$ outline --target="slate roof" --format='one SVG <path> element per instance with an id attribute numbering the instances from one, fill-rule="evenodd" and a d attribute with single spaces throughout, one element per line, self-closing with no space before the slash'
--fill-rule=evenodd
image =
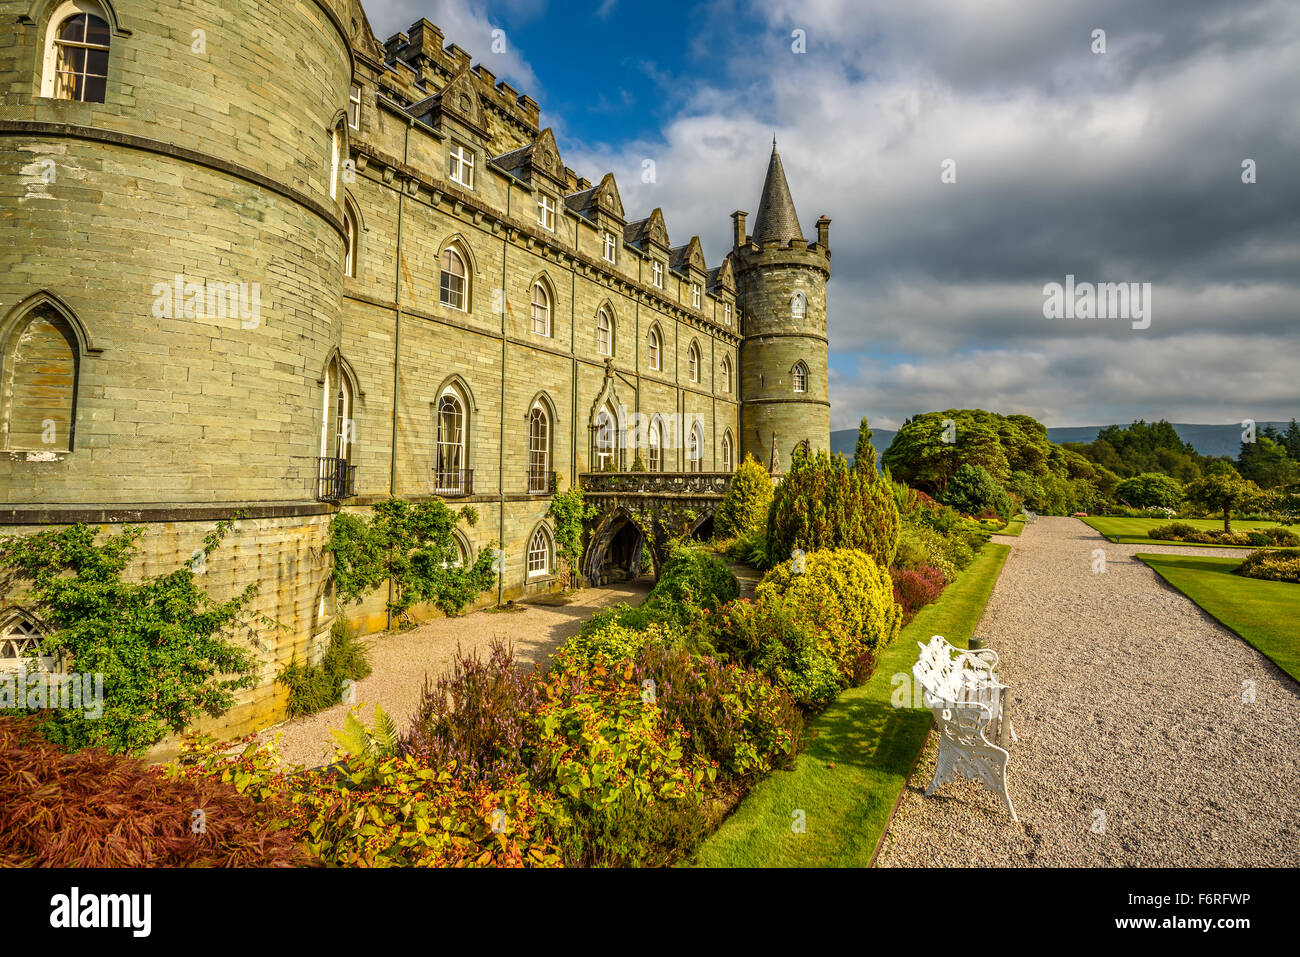
<path id="1" fill-rule="evenodd" d="M 779 154 L 774 140 L 772 152 L 752 233 L 753 241 L 760 243 L 778 241 L 782 243 L 804 239 L 800 229 L 798 218 Z"/>

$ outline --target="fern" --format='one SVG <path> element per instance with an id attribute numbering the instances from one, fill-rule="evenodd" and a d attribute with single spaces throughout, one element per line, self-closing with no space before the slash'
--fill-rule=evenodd
<path id="1" fill-rule="evenodd" d="M 342 730 L 331 729 L 331 734 L 337 743 L 340 754 L 363 761 L 386 758 L 396 753 L 399 737 L 397 729 L 393 721 L 380 706 L 376 705 L 372 725 L 368 727 L 349 710 Z"/>

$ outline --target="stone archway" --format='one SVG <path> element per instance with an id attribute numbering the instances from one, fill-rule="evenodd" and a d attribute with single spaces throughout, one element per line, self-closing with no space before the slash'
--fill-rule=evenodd
<path id="1" fill-rule="evenodd" d="M 586 554 L 582 564 L 582 573 L 590 584 L 600 586 L 621 580 L 634 580 L 647 570 L 642 565 L 643 548 L 647 543 L 645 532 L 627 511 L 616 507 L 600 517 L 590 538 Z"/>

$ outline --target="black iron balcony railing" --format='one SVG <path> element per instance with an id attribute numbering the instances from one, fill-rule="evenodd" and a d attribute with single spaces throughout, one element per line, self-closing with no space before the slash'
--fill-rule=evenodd
<path id="1" fill-rule="evenodd" d="M 557 485 L 556 472 L 535 468 L 530 466 L 528 474 L 528 494 L 555 494 Z"/>
<path id="2" fill-rule="evenodd" d="M 585 491 L 602 494 L 689 496 L 711 498 L 720 498 L 729 488 L 735 473 L 727 472 L 661 472 L 640 471 L 636 472 L 600 472 L 582 473 L 578 478 Z"/>
<path id="3" fill-rule="evenodd" d="M 449 469 L 435 468 L 434 477 L 435 493 L 442 496 L 468 496 L 473 494 L 473 470 L 467 469 Z"/>
<path id="4" fill-rule="evenodd" d="M 347 460 L 338 458 L 318 458 L 318 481 L 317 498 L 321 501 L 337 501 L 356 495 L 355 486 L 356 466 L 349 465 Z"/>

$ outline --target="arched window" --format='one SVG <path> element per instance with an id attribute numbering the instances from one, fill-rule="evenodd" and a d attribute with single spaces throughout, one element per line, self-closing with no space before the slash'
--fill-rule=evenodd
<path id="1" fill-rule="evenodd" d="M 435 490 L 440 494 L 468 494 L 469 473 L 466 468 L 466 404 L 464 399 L 454 387 L 448 387 L 439 398 L 437 408 L 437 437 L 435 479 Z"/>
<path id="2" fill-rule="evenodd" d="M 464 259 L 456 247 L 450 246 L 442 253 L 441 266 L 440 300 L 442 304 L 461 311 L 467 311 L 468 292 L 467 272 Z"/>
<path id="3" fill-rule="evenodd" d="M 603 471 L 610 468 L 622 470 L 623 466 L 622 448 L 624 443 L 624 437 L 620 428 L 618 416 L 612 405 L 608 402 L 596 416 L 593 427 L 593 460 L 596 470 Z"/>
<path id="4" fill-rule="evenodd" d="M 472 553 L 470 544 L 458 530 L 453 532 L 452 543 L 454 554 L 444 565 L 444 567 L 469 567 L 472 563 L 471 557 Z"/>
<path id="5" fill-rule="evenodd" d="M 700 372 L 701 356 L 699 347 L 697 343 L 692 342 L 689 348 L 688 355 L 688 373 L 690 382 L 700 382 Z"/>
<path id="6" fill-rule="evenodd" d="M 689 435 L 687 449 L 688 471 L 695 472 L 702 472 L 703 448 L 703 429 L 697 421 L 693 426 Z"/>
<path id="7" fill-rule="evenodd" d="M 798 361 L 792 369 L 793 392 L 798 393 L 803 393 L 808 391 L 808 385 L 809 375 L 807 366 L 801 361 Z"/>
<path id="8" fill-rule="evenodd" d="M 732 370 L 730 358 L 724 355 L 720 367 L 720 389 L 722 393 L 727 394 L 731 393 L 731 374 Z"/>
<path id="9" fill-rule="evenodd" d="M 537 527 L 530 541 L 527 553 L 527 574 L 530 579 L 550 574 L 552 564 L 552 549 L 550 536 L 545 525 Z"/>
<path id="10" fill-rule="evenodd" d="M 791 317 L 794 319 L 804 319 L 806 315 L 806 299 L 804 294 L 800 291 L 796 291 L 792 296 L 791 301 Z"/>
<path id="11" fill-rule="evenodd" d="M 53 669 L 55 656 L 42 654 L 40 648 L 43 636 L 33 620 L 23 612 L 11 612 L 0 625 L 0 674 L 14 671 L 23 666 L 29 671 L 36 670 L 48 671 Z"/>
<path id="12" fill-rule="evenodd" d="M 732 437 L 729 431 L 724 433 L 722 438 L 721 449 L 723 471 L 728 472 L 733 471 L 735 466 L 734 457 L 734 446 Z"/>
<path id="13" fill-rule="evenodd" d="M 549 473 L 551 428 L 548 413 L 540 402 L 533 406 L 529 418 L 529 459 L 528 490 L 530 494 L 544 494 L 551 490 Z"/>
<path id="14" fill-rule="evenodd" d="M 343 150 L 343 133 L 344 121 L 341 119 L 331 132 L 331 146 L 330 169 L 329 190 L 331 199 L 337 199 L 337 194 Z"/>
<path id="15" fill-rule="evenodd" d="M 648 441 L 648 455 L 649 459 L 648 468 L 649 472 L 659 472 L 663 470 L 662 441 L 662 427 L 660 419 L 656 416 L 651 422 Z"/>
<path id="16" fill-rule="evenodd" d="M 356 432 L 353 416 L 353 390 L 351 381 L 340 359 L 336 354 L 327 367 L 324 382 L 317 498 L 326 501 L 335 501 L 355 495 L 354 481 L 355 467 L 350 464 Z"/>
<path id="17" fill-rule="evenodd" d="M 656 371 L 661 370 L 661 344 L 659 331 L 657 327 L 651 327 L 648 336 L 648 346 L 647 353 L 649 368 Z"/>
<path id="18" fill-rule="evenodd" d="M 597 322 L 597 349 L 599 354 L 606 356 L 613 356 L 613 323 L 608 313 L 603 307 L 598 311 Z"/>
<path id="19" fill-rule="evenodd" d="M 3 411 L 3 434 L 0 438 L 0 447 L 13 450 L 72 451 L 74 434 L 79 360 L 76 335 L 68 321 L 55 309 L 45 306 L 33 310 L 17 323 L 4 345 L 0 398 Z"/>
<path id="20" fill-rule="evenodd" d="M 356 277 L 357 230 L 354 218 L 350 210 L 345 209 L 343 218 L 345 231 L 345 243 L 344 276 L 349 277 Z"/>
<path id="21" fill-rule="evenodd" d="M 550 336 L 551 328 L 551 306 L 550 295 L 542 282 L 538 281 L 533 283 L 532 292 L 532 332 L 544 336 Z"/>
<path id="22" fill-rule="evenodd" d="M 46 45 L 42 78 L 42 95 L 60 99 L 97 103 L 105 103 L 110 41 L 110 31 L 101 8 L 88 0 L 74 0 L 58 7 L 52 16 Z"/>

